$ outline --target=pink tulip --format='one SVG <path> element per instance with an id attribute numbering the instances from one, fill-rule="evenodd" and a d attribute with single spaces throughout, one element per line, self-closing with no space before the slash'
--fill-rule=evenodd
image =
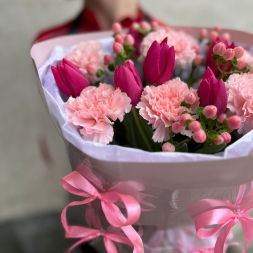
<path id="1" fill-rule="evenodd" d="M 217 80 L 214 74 L 210 68 L 208 68 L 203 78 L 203 79 L 199 85 L 197 92 L 199 98 L 200 106 L 205 107 L 209 105 L 212 105 L 217 107 L 217 116 L 218 116 L 224 112 L 227 106 L 228 97 L 226 89 L 223 80 Z"/>
<path id="2" fill-rule="evenodd" d="M 143 73 L 146 80 L 151 84 L 161 85 L 170 80 L 172 76 L 174 71 L 175 61 L 175 54 L 174 47 L 169 47 L 167 43 L 167 38 L 165 38 L 160 44 L 156 41 L 153 42 L 147 53 L 147 55 L 144 61 L 143 66 Z"/>
<path id="3" fill-rule="evenodd" d="M 75 97 L 79 96 L 82 90 L 90 85 L 90 83 L 79 69 L 74 64 L 69 61 L 65 59 L 63 59 L 61 64 L 57 65 L 57 67 L 52 66 L 51 69 L 57 85 L 60 91 L 69 97 L 71 96 L 75 98 Z"/>
<path id="4" fill-rule="evenodd" d="M 143 89 L 142 82 L 139 75 L 132 62 L 130 61 L 126 61 L 124 65 L 125 66 L 120 66 L 116 67 L 114 75 L 114 83 L 115 87 L 120 88 L 122 92 L 125 92 L 131 99 L 131 104 L 135 107 L 140 100 L 140 97 Z"/>

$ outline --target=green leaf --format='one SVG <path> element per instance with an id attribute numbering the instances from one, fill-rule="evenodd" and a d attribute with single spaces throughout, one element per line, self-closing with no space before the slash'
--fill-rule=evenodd
<path id="1" fill-rule="evenodd" d="M 186 143 L 183 143 L 182 145 L 181 143 L 177 149 L 178 152 L 188 152 L 188 147 Z"/>
<path id="2" fill-rule="evenodd" d="M 185 125 L 186 123 L 186 127 L 188 130 L 189 125 L 193 120 L 186 120 Z"/>
<path id="3" fill-rule="evenodd" d="M 234 66 L 237 66 L 238 62 L 236 58 L 234 57 L 231 61 Z"/>
<path id="4" fill-rule="evenodd" d="M 195 153 L 206 154 L 215 154 L 221 151 L 226 145 L 226 144 L 217 145 L 213 144 L 212 145 L 204 147 L 196 151 L 195 152 Z"/>
<path id="5" fill-rule="evenodd" d="M 104 71 L 100 69 L 98 71 L 97 69 L 96 76 L 98 77 L 102 77 L 104 75 Z"/>
<path id="6" fill-rule="evenodd" d="M 215 131 L 213 130 L 211 130 L 207 132 L 207 137 L 212 140 L 215 139 L 213 138 L 219 134 Z"/>
<path id="7" fill-rule="evenodd" d="M 205 130 L 206 128 L 205 123 L 204 122 L 200 122 L 202 130 Z"/>
<path id="8" fill-rule="evenodd" d="M 118 56 L 115 58 L 115 65 L 118 66 L 124 65 L 124 60 Z"/>
<path id="9" fill-rule="evenodd" d="M 202 115 L 204 107 L 199 107 L 195 109 L 195 113 L 200 116 Z"/>
<path id="10" fill-rule="evenodd" d="M 214 61 L 219 59 L 219 55 L 213 54 L 212 53 L 212 58 Z"/>
<path id="11" fill-rule="evenodd" d="M 115 69 L 115 64 L 112 64 L 108 66 L 108 68 L 112 73 Z"/>
<path id="12" fill-rule="evenodd" d="M 181 104 L 181 106 L 185 107 L 189 109 L 191 106 L 190 104 L 187 104 L 184 100 Z"/>
<path id="13" fill-rule="evenodd" d="M 221 57 L 220 56 L 219 60 L 222 65 L 224 65 L 228 62 L 226 60 Z"/>

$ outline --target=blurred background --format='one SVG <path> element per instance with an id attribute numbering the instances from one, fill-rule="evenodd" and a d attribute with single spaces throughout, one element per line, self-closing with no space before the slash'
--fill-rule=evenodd
<path id="1" fill-rule="evenodd" d="M 30 54 L 30 49 L 33 41 L 39 31 L 67 21 L 75 17 L 81 9 L 82 0 L 0 0 L 0 83 L 1 87 L 0 98 L 0 186 L 0 253 L 18 253 L 61 252 L 65 247 L 65 241 L 54 241 L 50 239 L 52 234 L 56 235 L 63 240 L 63 233 L 59 220 L 59 213 L 67 201 L 67 196 L 61 187 L 60 180 L 63 176 L 70 172 L 70 168 L 65 150 L 63 141 L 57 132 L 43 104 L 37 89 L 37 81 Z M 179 0 L 175 1 L 163 0 L 140 0 L 141 7 L 153 16 L 171 25 L 214 26 L 218 24 L 225 28 L 233 28 L 253 32 L 253 0 L 238 1 L 234 0 L 226 1 L 214 0 L 210 1 L 196 0 Z M 34 251 L 35 245 L 48 245 L 48 251 L 43 250 L 40 246 Z M 42 139 L 43 135 L 47 137 L 48 149 Z"/>

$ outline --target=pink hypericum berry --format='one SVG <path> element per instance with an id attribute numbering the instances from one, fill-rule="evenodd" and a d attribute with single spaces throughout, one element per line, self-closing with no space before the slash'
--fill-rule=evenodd
<path id="1" fill-rule="evenodd" d="M 200 122 L 196 121 L 192 121 L 189 125 L 188 127 L 190 131 L 191 130 L 192 132 L 196 132 L 200 130 L 201 130 L 201 126 Z"/>
<path id="2" fill-rule="evenodd" d="M 105 55 L 104 56 L 104 61 L 105 65 L 110 65 L 114 63 L 114 59 L 111 55 L 107 54 Z"/>
<path id="3" fill-rule="evenodd" d="M 216 55 L 223 55 L 226 49 L 226 47 L 224 43 L 222 42 L 220 42 L 216 44 L 213 49 L 213 53 Z"/>
<path id="4" fill-rule="evenodd" d="M 224 143 L 224 138 L 220 135 L 218 135 L 214 137 L 213 142 L 215 145 L 220 145 Z"/>
<path id="5" fill-rule="evenodd" d="M 203 143 L 205 142 L 207 137 L 205 131 L 201 129 L 200 130 L 194 133 L 193 136 L 193 140 L 198 143 Z"/>
<path id="6" fill-rule="evenodd" d="M 113 45 L 113 50 L 116 54 L 120 54 L 123 50 L 124 49 L 121 43 L 115 42 Z"/>
<path id="7" fill-rule="evenodd" d="M 218 33 L 215 31 L 211 31 L 209 35 L 209 40 L 210 42 L 214 42 L 218 36 Z"/>
<path id="8" fill-rule="evenodd" d="M 196 55 L 194 59 L 193 60 L 193 64 L 196 66 L 202 65 L 201 64 L 203 60 L 203 57 L 200 55 Z"/>
<path id="9" fill-rule="evenodd" d="M 229 33 L 225 33 L 223 34 L 222 34 L 220 38 L 221 38 L 221 40 L 225 42 L 226 40 L 227 42 L 230 41 L 231 37 Z"/>
<path id="10" fill-rule="evenodd" d="M 94 64 L 91 63 L 87 65 L 86 69 L 88 73 L 88 74 L 93 75 L 95 75 L 97 71 L 97 66 Z"/>
<path id="11" fill-rule="evenodd" d="M 136 30 L 140 28 L 140 26 L 138 22 L 135 22 L 131 25 L 132 29 Z"/>
<path id="12" fill-rule="evenodd" d="M 246 66 L 246 62 L 242 59 L 238 59 L 237 62 L 237 67 L 236 65 L 237 69 L 241 70 L 245 68 Z"/>
<path id="13" fill-rule="evenodd" d="M 193 104 L 196 102 L 196 97 L 194 93 L 190 93 L 186 95 L 184 99 L 185 103 L 192 105 Z"/>
<path id="14" fill-rule="evenodd" d="M 174 133 L 178 133 L 182 131 L 184 128 L 185 127 L 181 126 L 182 125 L 178 122 L 174 122 L 172 125 L 172 130 Z"/>
<path id="15" fill-rule="evenodd" d="M 217 107 L 212 105 L 210 105 L 206 106 L 203 110 L 203 115 L 207 118 L 212 118 L 216 116 L 217 112 Z"/>
<path id="16" fill-rule="evenodd" d="M 220 32 L 222 30 L 220 26 L 218 25 L 214 27 L 214 30 L 218 32 Z"/>
<path id="17" fill-rule="evenodd" d="M 199 37 L 201 38 L 205 38 L 207 35 L 207 30 L 205 29 L 201 29 L 199 33 Z"/>
<path id="18" fill-rule="evenodd" d="M 175 152 L 175 146 L 172 144 L 168 142 L 164 144 L 163 143 L 162 150 L 164 152 Z"/>
<path id="19" fill-rule="evenodd" d="M 158 22 L 154 21 L 151 22 L 151 27 L 153 31 L 156 31 L 159 27 L 159 26 Z"/>
<path id="20" fill-rule="evenodd" d="M 227 121 L 227 126 L 232 130 L 238 129 L 240 126 L 242 122 L 242 120 L 239 116 L 235 115 L 230 117 L 229 117 Z"/>
<path id="21" fill-rule="evenodd" d="M 192 120 L 192 116 L 189 114 L 184 114 L 180 116 L 179 121 L 179 122 L 181 126 L 185 126 L 186 120 Z"/>
<path id="22" fill-rule="evenodd" d="M 200 49 L 198 45 L 193 45 L 192 48 L 195 52 L 195 53 L 199 53 L 200 51 Z"/>
<path id="23" fill-rule="evenodd" d="M 123 43 L 124 39 L 122 35 L 121 34 L 117 34 L 114 38 L 115 42 L 117 42 L 121 44 Z"/>
<path id="24" fill-rule="evenodd" d="M 235 58 L 239 59 L 240 58 L 244 55 L 244 49 L 240 46 L 236 47 L 234 49 L 235 54 Z"/>
<path id="25" fill-rule="evenodd" d="M 223 58 L 228 61 L 233 59 L 235 55 L 235 53 L 233 49 L 231 48 L 229 48 L 225 50 L 223 54 Z"/>
<path id="26" fill-rule="evenodd" d="M 114 33 L 118 33 L 122 32 L 122 27 L 120 23 L 115 22 L 114 24 L 113 22 L 112 28 L 111 28 L 113 32 Z"/>
<path id="27" fill-rule="evenodd" d="M 224 113 L 221 114 L 217 116 L 217 120 L 220 124 L 221 123 L 227 118 L 227 115 Z"/>
<path id="28" fill-rule="evenodd" d="M 224 132 L 220 135 L 223 137 L 224 141 L 225 145 L 226 144 L 230 143 L 232 138 L 230 134 L 228 132 Z"/>
<path id="29" fill-rule="evenodd" d="M 151 26 L 148 22 L 144 21 L 141 21 L 140 23 L 140 27 L 145 31 L 150 31 L 151 30 Z"/>
<path id="30" fill-rule="evenodd" d="M 134 37 L 132 35 L 128 34 L 124 37 L 124 41 L 127 46 L 133 46 L 135 42 Z"/>

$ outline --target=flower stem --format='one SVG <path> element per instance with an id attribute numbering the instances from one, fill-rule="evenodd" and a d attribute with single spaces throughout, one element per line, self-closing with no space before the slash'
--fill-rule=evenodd
<path id="1" fill-rule="evenodd" d="M 140 133 L 143 140 L 149 151 L 153 151 L 153 149 L 148 140 L 143 130 L 140 122 L 139 117 L 137 113 L 137 110 L 134 108 L 132 108 L 132 111 L 133 117 Z"/>

